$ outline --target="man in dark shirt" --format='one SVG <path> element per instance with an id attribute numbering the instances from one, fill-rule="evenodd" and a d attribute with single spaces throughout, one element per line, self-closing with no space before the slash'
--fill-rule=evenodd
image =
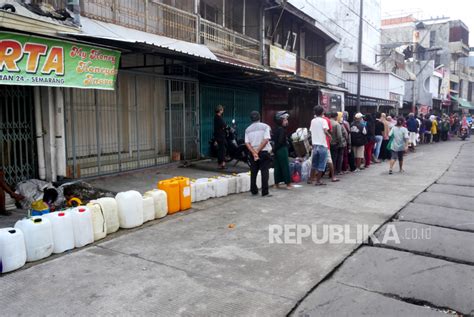
<path id="1" fill-rule="evenodd" d="M 429 115 L 426 115 L 424 120 L 423 123 L 425 130 L 425 138 L 424 136 L 425 143 L 431 143 L 432 141 L 432 133 L 431 135 L 432 122 L 429 117 Z"/>
<path id="2" fill-rule="evenodd" d="M 415 118 L 414 114 L 410 113 L 408 117 L 408 119 L 406 123 L 408 131 L 409 131 L 409 147 L 413 152 L 415 149 L 417 140 L 417 136 L 419 127 L 418 121 Z"/>
<path id="3" fill-rule="evenodd" d="M 381 113 L 377 111 L 376 115 L 375 126 L 375 139 L 376 141 L 374 153 L 374 158 L 376 159 L 373 161 L 377 163 L 382 162 L 379 159 L 383 140 L 383 136 L 385 127 L 384 123 L 381 120 Z"/>
<path id="4" fill-rule="evenodd" d="M 225 169 L 225 163 L 226 141 L 226 132 L 225 130 L 227 126 L 223 118 L 224 109 L 222 105 L 218 105 L 215 110 L 214 125 L 214 137 L 215 145 L 217 145 L 218 168 Z"/>

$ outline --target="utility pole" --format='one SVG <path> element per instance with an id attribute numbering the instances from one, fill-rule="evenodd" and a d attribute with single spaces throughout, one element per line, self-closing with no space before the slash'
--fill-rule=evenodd
<path id="1" fill-rule="evenodd" d="M 363 38 L 362 40 L 363 32 L 363 0 L 360 0 L 359 24 L 358 46 L 358 62 L 357 83 L 357 112 L 360 112 L 361 106 L 360 107 L 361 82 L 362 60 L 362 48 Z"/>
<path id="2" fill-rule="evenodd" d="M 415 77 L 413 83 L 413 89 L 412 93 L 413 97 L 412 104 L 412 113 L 416 114 L 416 87 L 418 76 L 419 75 L 420 75 L 423 69 L 420 70 L 418 74 L 416 69 L 417 63 L 417 57 L 418 43 L 414 41 L 413 58 L 413 72 L 415 75 Z"/>

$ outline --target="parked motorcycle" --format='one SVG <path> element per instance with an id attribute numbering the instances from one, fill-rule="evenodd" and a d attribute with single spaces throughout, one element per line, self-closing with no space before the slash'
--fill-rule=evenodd
<path id="1" fill-rule="evenodd" d="M 461 128 L 459 137 L 464 141 L 468 136 L 468 132 L 467 128 L 463 127 L 464 128 Z"/>
<path id="2" fill-rule="evenodd" d="M 225 162 L 230 162 L 235 160 L 234 166 L 241 162 L 242 162 L 250 166 L 250 154 L 247 148 L 243 139 L 238 139 L 237 127 L 235 121 L 236 120 L 232 120 L 232 126 L 227 126 L 225 130 L 226 134 L 226 143 L 227 141 L 226 149 Z M 217 144 L 213 138 L 209 142 L 211 150 L 211 155 L 216 157 L 217 149 Z"/>

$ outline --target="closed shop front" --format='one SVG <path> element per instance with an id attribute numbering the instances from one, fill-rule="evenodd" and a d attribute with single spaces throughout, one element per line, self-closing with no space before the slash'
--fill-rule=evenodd
<path id="1" fill-rule="evenodd" d="M 213 136 L 213 122 L 215 114 L 215 106 L 220 105 L 225 107 L 224 116 L 225 121 L 229 126 L 234 119 L 237 126 L 238 139 L 243 139 L 245 130 L 250 124 L 249 116 L 251 111 L 261 111 L 261 96 L 259 90 L 246 89 L 226 87 L 227 86 L 207 85 L 200 85 L 200 132 L 201 156 L 209 156 L 209 142 Z"/>
<path id="2" fill-rule="evenodd" d="M 68 89 L 65 95 L 67 150 L 68 175 L 75 178 L 101 175 L 149 167 L 171 162 L 174 158 L 175 160 L 197 158 L 197 122 L 195 101 L 196 83 L 171 80 L 158 76 L 121 72 L 118 77 L 118 85 L 116 91 Z"/>

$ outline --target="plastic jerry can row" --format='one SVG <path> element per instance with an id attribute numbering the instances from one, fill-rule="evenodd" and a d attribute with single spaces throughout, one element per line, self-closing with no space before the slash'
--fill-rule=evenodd
<path id="1" fill-rule="evenodd" d="M 86 245 L 94 241 L 91 211 L 84 207 L 80 207 L 64 212 L 56 212 L 41 216 L 36 216 L 17 221 L 14 228 L 6 228 L 0 229 L 0 257 L 2 265 L 2 273 L 8 272 L 17 269 L 22 266 L 27 262 L 36 261 L 47 257 L 54 253 L 61 253 L 68 250 Z"/>
<path id="2" fill-rule="evenodd" d="M 56 212 L 24 219 L 17 222 L 14 228 L 8 228 L 0 229 L 0 259 L 1 267 L 0 272 L 5 273 L 19 268 L 27 262 L 37 261 L 49 256 L 53 253 L 61 253 L 71 249 L 81 247 L 103 238 L 108 234 L 115 232 L 120 228 L 133 228 L 156 218 L 161 218 L 167 215 L 167 194 L 163 191 L 156 189 L 146 193 L 143 197 L 137 191 L 131 191 L 117 194 L 116 198 L 101 198 L 90 202 L 87 206 L 79 207 L 60 212 Z"/>
<path id="3" fill-rule="evenodd" d="M 191 196 L 192 202 L 197 202 L 206 200 L 210 198 L 214 198 L 223 197 L 228 195 L 241 193 L 250 191 L 250 173 L 241 173 L 234 175 L 225 175 L 214 178 L 201 178 L 191 182 Z M 274 185 L 274 169 L 269 169 L 269 186 Z M 262 184 L 260 171 L 257 176 L 257 187 L 261 188 Z"/>

